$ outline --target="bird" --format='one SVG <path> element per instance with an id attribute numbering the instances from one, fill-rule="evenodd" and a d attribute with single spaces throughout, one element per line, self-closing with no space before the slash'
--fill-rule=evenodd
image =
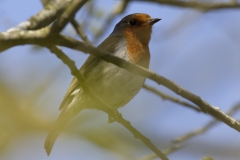
<path id="1" fill-rule="evenodd" d="M 130 72 L 111 63 L 105 61 L 98 57 L 90 54 L 87 59 L 79 70 L 79 71 L 84 77 L 89 88 L 104 102 L 111 107 L 117 109 L 124 106 L 135 97 L 135 96 L 140 90 L 144 83 L 146 78 Z M 121 58 L 129 62 L 143 67 L 148 69 L 150 62 L 150 53 L 148 45 L 151 37 L 152 27 L 155 23 L 161 20 L 161 18 L 151 18 L 148 14 L 142 13 L 135 13 L 126 16 L 118 22 L 112 32 L 97 48 Z M 72 118 L 85 109 L 97 109 L 96 104 L 85 93 L 77 79 L 74 77 L 67 91 L 59 108 L 62 111 L 50 131 L 45 141 L 44 147 L 49 157 L 53 146 L 57 138 L 61 131 Z"/>

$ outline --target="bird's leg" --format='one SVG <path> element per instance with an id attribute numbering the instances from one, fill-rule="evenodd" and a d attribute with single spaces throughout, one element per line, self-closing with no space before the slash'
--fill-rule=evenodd
<path id="1" fill-rule="evenodd" d="M 117 109 L 113 108 L 111 108 L 112 112 L 110 112 L 112 113 L 108 112 L 108 123 L 112 123 L 116 121 L 117 118 L 122 117 L 121 113 L 119 113 Z"/>

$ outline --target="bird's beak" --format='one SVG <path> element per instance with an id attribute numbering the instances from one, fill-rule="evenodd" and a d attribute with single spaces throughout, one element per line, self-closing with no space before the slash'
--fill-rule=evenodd
<path id="1" fill-rule="evenodd" d="M 155 19 L 150 19 L 147 23 L 151 25 L 152 25 L 161 20 L 161 18 L 153 18 Z"/>

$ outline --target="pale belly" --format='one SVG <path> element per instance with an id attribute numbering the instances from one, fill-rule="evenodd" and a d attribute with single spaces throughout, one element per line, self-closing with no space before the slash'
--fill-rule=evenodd
<path id="1" fill-rule="evenodd" d="M 142 86 L 145 80 L 145 78 L 118 67 L 114 65 L 103 61 L 102 64 L 99 65 L 97 70 L 93 71 L 91 75 L 94 75 L 92 76 L 88 76 L 86 80 L 89 86 L 97 96 L 103 100 L 104 102 L 112 107 L 117 108 L 124 106 L 126 104 L 138 93 Z"/>

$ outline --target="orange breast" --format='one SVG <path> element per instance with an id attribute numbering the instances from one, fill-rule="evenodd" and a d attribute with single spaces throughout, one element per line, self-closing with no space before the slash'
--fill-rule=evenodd
<path id="1" fill-rule="evenodd" d="M 150 67 L 149 66 L 150 56 L 148 44 L 144 43 L 141 42 L 140 39 L 135 36 L 133 32 L 127 30 L 123 30 L 122 33 L 126 40 L 127 48 L 129 56 L 129 58 L 132 63 L 140 65 L 146 68 Z"/>

